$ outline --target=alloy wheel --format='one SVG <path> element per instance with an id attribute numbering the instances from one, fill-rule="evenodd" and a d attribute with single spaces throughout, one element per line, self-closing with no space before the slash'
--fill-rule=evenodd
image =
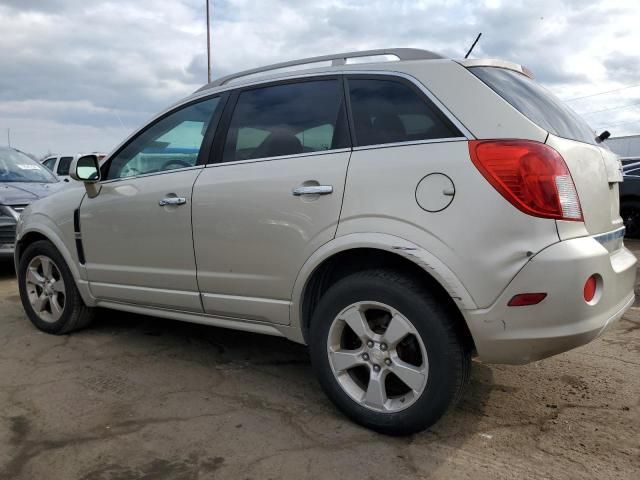
<path id="1" fill-rule="evenodd" d="M 64 309 L 66 298 L 66 291 L 65 284 L 59 269 L 52 259 L 43 255 L 38 255 L 31 260 L 27 267 L 25 279 L 27 295 L 32 308 L 39 318 L 46 322 L 53 323 L 60 319 Z"/>
<path id="2" fill-rule="evenodd" d="M 419 334 L 411 322 L 393 307 L 377 302 L 358 302 L 349 306 L 337 315 L 330 328 L 327 343 L 327 349 L 330 366 L 334 375 L 344 392 L 361 405 L 376 412 L 393 413 L 409 407 L 420 397 L 427 384 L 429 365 L 425 347 Z"/>

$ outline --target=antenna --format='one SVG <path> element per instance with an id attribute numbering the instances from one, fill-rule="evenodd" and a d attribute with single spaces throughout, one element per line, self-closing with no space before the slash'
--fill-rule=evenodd
<path id="1" fill-rule="evenodd" d="M 206 0 L 207 34 L 207 82 L 210 83 L 211 81 L 211 63 L 210 42 L 210 21 L 209 4 L 209 0 Z"/>
<path id="2" fill-rule="evenodd" d="M 464 58 L 468 58 L 471 53 L 479 40 L 482 34 L 482 32 L 480 32 L 477 36 L 475 40 L 470 48 L 466 54 Z"/>

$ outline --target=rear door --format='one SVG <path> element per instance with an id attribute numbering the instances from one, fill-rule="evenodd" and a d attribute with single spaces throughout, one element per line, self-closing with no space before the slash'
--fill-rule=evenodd
<path id="1" fill-rule="evenodd" d="M 596 142 L 596 135 L 583 119 L 561 101 L 526 75 L 509 69 L 486 66 L 468 68 L 469 70 L 521 113 L 534 123 L 549 132 L 546 143 L 558 151 L 566 162 L 576 187 L 582 209 L 586 231 L 592 235 L 608 232 L 622 227 L 622 220 L 619 214 L 619 184 L 622 180 L 621 164 L 617 156 Z M 581 230 L 566 224 L 571 222 L 558 221 L 560 238 L 566 238 L 581 234 Z"/>
<path id="2" fill-rule="evenodd" d="M 301 267 L 314 251 L 335 236 L 342 201 L 345 179 L 350 153 L 342 81 L 338 77 L 316 78 L 249 88 L 234 93 L 224 115 L 222 136 L 216 136 L 215 162 L 207 166 L 195 183 L 193 197 L 193 232 L 199 285 L 205 312 L 222 316 L 286 324 L 289 320 L 289 308 L 294 281 Z"/>

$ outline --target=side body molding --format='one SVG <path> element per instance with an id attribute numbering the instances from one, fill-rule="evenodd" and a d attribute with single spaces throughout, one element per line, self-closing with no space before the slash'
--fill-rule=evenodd
<path id="1" fill-rule="evenodd" d="M 353 249 L 366 248 L 382 250 L 402 256 L 419 266 L 434 278 L 449 294 L 461 310 L 467 310 L 476 309 L 477 307 L 471 296 L 454 273 L 443 263 L 428 251 L 402 238 L 387 234 L 379 233 L 354 233 L 338 237 L 322 246 L 308 259 L 299 272 L 294 285 L 290 315 L 290 327 L 287 332 L 287 337 L 296 342 L 305 343 L 303 336 L 302 311 L 302 304 L 307 284 L 313 273 L 323 262 L 339 252 Z"/>

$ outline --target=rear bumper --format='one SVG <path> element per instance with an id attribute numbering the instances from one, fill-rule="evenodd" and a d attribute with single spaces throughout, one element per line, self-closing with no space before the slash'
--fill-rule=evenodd
<path id="1" fill-rule="evenodd" d="M 463 312 L 473 336 L 480 359 L 490 363 L 522 364 L 548 357 L 585 344 L 598 336 L 619 319 L 633 303 L 637 260 L 631 252 L 623 247 L 611 253 L 594 237 L 583 237 L 557 243 L 544 250 L 530 260 L 511 282 L 495 303 L 490 308 Z M 515 307 L 508 307 L 507 303 L 515 294 L 545 292 L 548 296 L 538 305 Z M 587 277 L 597 273 L 603 278 L 593 304 L 586 304 L 583 295 L 583 290 Z"/>

